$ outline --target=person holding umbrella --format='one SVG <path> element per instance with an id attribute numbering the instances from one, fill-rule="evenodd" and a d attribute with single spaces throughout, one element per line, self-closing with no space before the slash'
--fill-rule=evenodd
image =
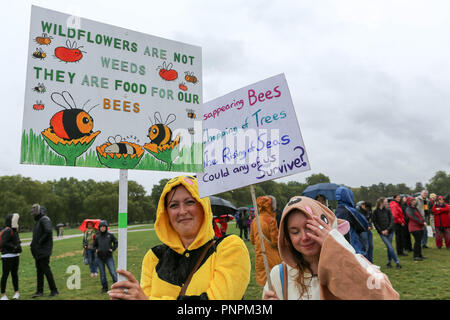
<path id="1" fill-rule="evenodd" d="M 336 198 L 338 202 L 338 205 L 335 211 L 336 217 L 340 219 L 347 220 L 350 225 L 350 239 L 349 241 L 357 253 L 364 255 L 369 260 L 369 249 L 364 240 L 364 239 L 368 238 L 362 233 L 368 232 L 369 223 L 365 217 L 355 208 L 354 201 L 354 196 L 352 190 L 346 187 L 341 186 L 336 189 Z"/>
<path id="2" fill-rule="evenodd" d="M 315 200 L 321 203 L 326 206 L 327 206 L 327 201 L 325 196 L 321 194 L 318 194 L 315 198 Z"/>
<path id="3" fill-rule="evenodd" d="M 213 225 L 216 232 L 217 237 L 225 236 L 227 231 L 229 221 L 234 219 L 234 215 L 238 211 L 234 205 L 229 201 L 219 197 L 213 196 L 209 196 L 211 207 L 213 214 Z M 216 225 L 220 223 L 220 228 Z"/>
<path id="4" fill-rule="evenodd" d="M 220 237 L 225 236 L 227 231 L 229 221 L 234 219 L 234 217 L 230 214 L 224 214 L 214 218 L 214 222 L 220 224 Z"/>
<path id="5" fill-rule="evenodd" d="M 96 232 L 98 231 L 94 228 L 94 224 L 92 221 L 88 221 L 90 222 L 87 222 L 87 228 L 83 236 L 83 247 L 87 255 L 88 261 L 90 267 L 91 277 L 95 277 L 98 275 L 97 270 L 98 267 L 96 263 L 95 252 L 94 243 L 96 236 Z"/>
<path id="6" fill-rule="evenodd" d="M 340 186 L 340 185 L 333 183 L 317 183 L 319 184 L 310 185 L 303 191 L 302 195 L 320 201 L 317 197 L 320 195 L 324 197 L 325 202 L 328 200 L 337 200 L 336 197 L 336 191 Z"/>

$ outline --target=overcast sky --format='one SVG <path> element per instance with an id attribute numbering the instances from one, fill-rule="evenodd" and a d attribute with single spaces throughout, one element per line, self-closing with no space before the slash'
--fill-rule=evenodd
<path id="1" fill-rule="evenodd" d="M 427 183 L 437 170 L 450 171 L 450 1 L 387 0 L 283 1 L 189 1 L 115 1 L 80 0 L 76 2 L 56 1 L 7 1 L 2 3 L 0 24 L 3 36 L 0 52 L 2 109 L 3 115 L 0 119 L 0 151 L 0 175 L 21 175 L 42 181 L 71 177 L 83 180 L 92 178 L 98 181 L 115 181 L 119 179 L 119 169 L 71 168 L 67 167 L 20 165 L 20 150 L 31 4 L 145 33 L 202 47 L 203 65 L 203 101 L 208 101 L 240 88 L 280 73 L 285 74 L 292 96 L 311 167 L 310 171 L 280 179 L 285 182 L 291 180 L 303 182 L 313 173 L 323 173 L 336 183 L 357 187 L 380 183 L 404 183 L 413 188 L 416 182 Z M 178 174 L 152 171 L 129 170 L 129 179 L 142 184 L 150 193 L 153 184 L 165 177 L 172 177 Z"/>

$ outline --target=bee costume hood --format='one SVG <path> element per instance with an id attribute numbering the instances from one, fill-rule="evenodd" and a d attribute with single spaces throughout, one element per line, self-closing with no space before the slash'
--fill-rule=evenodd
<path id="1" fill-rule="evenodd" d="M 196 238 L 189 247 L 188 250 L 192 250 L 197 249 L 210 240 L 214 238 L 214 232 L 212 224 L 212 211 L 209 197 L 199 198 L 197 181 L 194 177 L 186 176 L 179 176 L 168 181 L 162 192 L 158 205 L 155 226 L 156 233 L 161 242 L 167 245 L 179 254 L 183 254 L 186 249 L 185 249 L 177 232 L 173 228 L 170 223 L 165 203 L 165 199 L 168 193 L 173 189 L 181 185 L 185 187 L 195 200 L 199 202 L 203 207 L 204 217 L 202 225 Z"/>
<path id="2" fill-rule="evenodd" d="M 231 235 L 216 239 L 212 223 L 212 212 L 209 197 L 200 198 L 198 191 L 197 179 L 191 176 L 179 176 L 168 181 L 160 197 L 156 216 L 155 229 L 157 235 L 163 244 L 158 245 L 149 250 L 143 259 L 140 284 L 145 294 L 151 299 L 162 299 L 225 300 L 242 299 L 249 282 L 251 265 L 249 254 L 245 243 L 237 235 Z M 194 199 L 202 205 L 204 214 L 203 222 L 194 241 L 190 244 L 188 248 L 184 248 L 181 239 L 170 223 L 165 203 L 166 195 L 176 187 L 180 185 L 184 186 Z M 190 274 L 193 275 L 184 295 L 180 296 L 181 288 L 186 282 Z M 195 272 L 194 268 L 197 262 L 200 263 Z"/>

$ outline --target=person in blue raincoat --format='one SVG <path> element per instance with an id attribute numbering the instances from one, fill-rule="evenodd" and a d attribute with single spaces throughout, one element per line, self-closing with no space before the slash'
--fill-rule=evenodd
<path id="1" fill-rule="evenodd" d="M 364 240 L 364 232 L 368 232 L 369 223 L 365 217 L 355 208 L 353 192 L 349 188 L 340 186 L 336 190 L 336 200 L 338 201 L 338 205 L 336 209 L 335 214 L 338 218 L 347 220 L 350 224 L 350 232 L 349 230 L 350 238 L 350 243 L 356 252 L 364 256 L 369 259 L 369 249 Z"/>

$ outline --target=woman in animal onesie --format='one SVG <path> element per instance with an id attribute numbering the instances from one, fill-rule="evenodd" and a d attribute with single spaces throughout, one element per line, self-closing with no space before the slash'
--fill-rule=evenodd
<path id="1" fill-rule="evenodd" d="M 398 299 L 399 295 L 393 288 L 387 276 L 360 254 L 356 254 L 354 249 L 343 236 L 349 229 L 349 223 L 344 220 L 337 219 L 333 212 L 321 203 L 307 197 L 299 196 L 292 198 L 283 210 L 278 241 L 279 250 L 283 263 L 274 267 L 270 273 L 272 288 L 266 283 L 263 294 L 263 299 L 316 300 L 347 299 Z M 284 263 L 287 268 L 282 268 Z"/>

